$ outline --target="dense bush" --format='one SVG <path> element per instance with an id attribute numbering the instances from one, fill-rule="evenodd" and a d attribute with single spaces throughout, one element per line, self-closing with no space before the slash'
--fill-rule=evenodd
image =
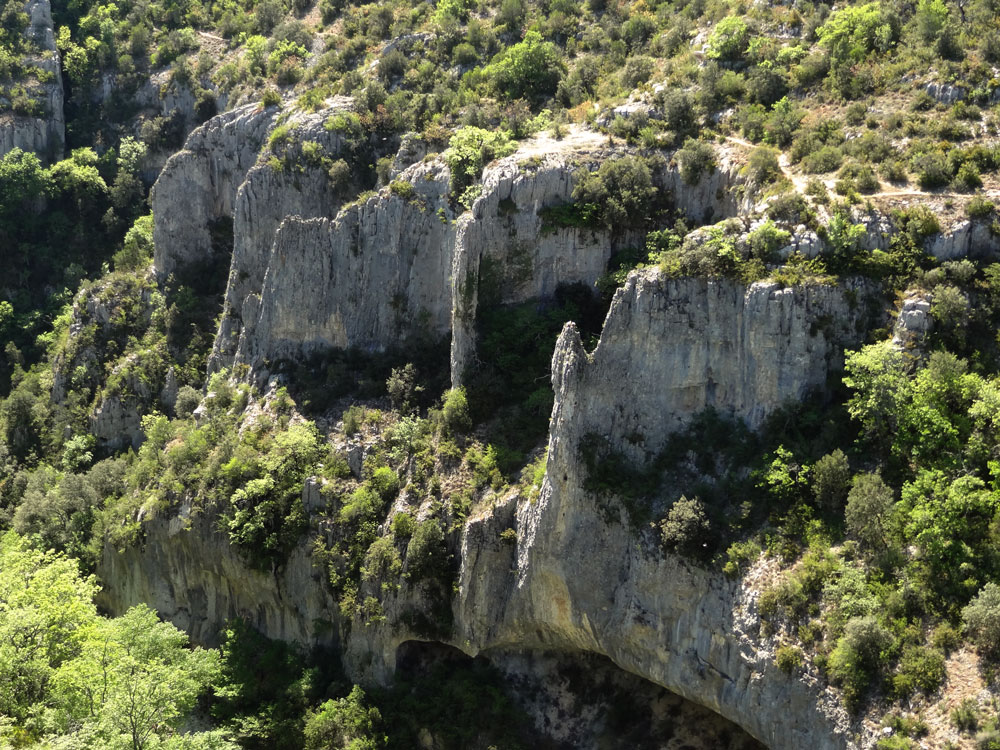
<path id="1" fill-rule="evenodd" d="M 975 597 L 962 611 L 962 617 L 966 629 L 981 652 L 988 657 L 995 658 L 1000 655 L 1000 586 L 990 581 L 979 592 Z"/>
<path id="2" fill-rule="evenodd" d="M 573 199 L 579 203 L 596 206 L 601 221 L 608 229 L 642 225 L 652 217 L 656 192 L 647 162 L 639 157 L 626 156 L 619 159 L 605 161 L 595 173 L 582 170 L 575 175 L 576 183 L 573 192 Z"/>

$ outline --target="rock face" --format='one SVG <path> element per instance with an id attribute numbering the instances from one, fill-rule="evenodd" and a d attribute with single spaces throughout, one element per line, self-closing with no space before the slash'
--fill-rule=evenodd
<path id="1" fill-rule="evenodd" d="M 56 46 L 49 0 L 29 0 L 25 7 L 30 19 L 25 33 L 32 50 L 23 60 L 24 64 L 40 69 L 46 80 L 29 81 L 26 85 L 29 94 L 41 111 L 36 115 L 27 115 L 10 112 L 0 113 L 0 156 L 16 148 L 29 152 L 33 152 L 48 160 L 56 160 L 62 156 L 65 140 L 65 121 L 63 104 L 64 94 L 62 84 L 59 52 Z M 3 101 L 5 105 L 10 106 L 10 101 Z"/>
<path id="2" fill-rule="evenodd" d="M 452 338 L 451 379 L 459 384 L 475 350 L 475 317 L 481 304 L 508 304 L 551 297 L 560 284 L 580 282 L 591 286 L 604 272 L 613 252 L 641 242 L 642 236 L 562 225 L 546 217 L 544 209 L 572 201 L 575 171 L 582 165 L 593 169 L 623 151 L 610 149 L 602 137 L 582 130 L 559 142 L 542 137 L 484 170 L 481 198 L 457 220 L 448 196 L 450 174 L 442 159 L 420 158 L 427 147 L 411 138 L 403 143 L 391 170 L 394 179 L 413 190 L 383 189 L 376 197 L 344 207 L 329 181 L 326 164 L 309 160 L 301 144 L 314 143 L 325 158 L 335 158 L 345 148 L 342 134 L 325 126 L 329 118 L 350 108 L 351 101 L 341 97 L 316 114 L 293 113 L 286 122 L 293 166 L 276 169 L 257 156 L 275 122 L 272 112 L 246 107 L 215 118 L 191 134 L 184 150 L 170 159 L 154 189 L 156 268 L 160 277 L 210 254 L 212 222 L 228 215 L 233 219 L 234 245 L 223 316 L 210 360 L 210 370 L 241 364 L 260 374 L 269 360 L 304 356 L 327 347 L 359 347 L 378 352 L 393 347 L 416 329 Z M 753 204 L 741 183 L 738 165 L 725 160 L 697 185 L 684 185 L 671 165 L 655 178 L 683 212 L 695 219 L 730 216 Z"/>
<path id="3" fill-rule="evenodd" d="M 259 309 L 259 300 L 272 255 L 272 249 L 278 229 L 288 216 L 303 219 L 335 216 L 341 204 L 340 197 L 331 185 L 325 168 L 321 163 L 303 158 L 301 142 L 315 143 L 324 155 L 335 157 L 344 148 L 343 135 L 323 127 L 326 119 L 349 109 L 352 100 L 341 97 L 331 101 L 331 106 L 316 113 L 295 115 L 287 121 L 291 143 L 284 157 L 289 166 L 277 169 L 266 163 L 258 164 L 248 171 L 237 187 L 230 214 L 233 219 L 234 242 L 222 322 L 213 348 L 211 370 L 232 365 L 245 323 L 255 324 Z M 296 301 L 297 305 L 308 304 L 308 297 Z M 254 349 L 253 342 L 247 341 L 244 349 Z"/>
<path id="4" fill-rule="evenodd" d="M 578 431 L 632 437 L 615 446 L 640 461 L 659 449 L 669 434 L 687 423 L 694 414 L 710 407 L 744 420 L 755 430 L 765 417 L 789 401 L 800 401 L 810 390 L 823 387 L 828 373 L 842 365 L 842 349 L 858 340 L 856 325 L 860 312 L 852 308 L 842 288 L 828 284 L 783 288 L 773 282 L 763 282 L 747 287 L 725 280 L 688 279 L 666 280 L 656 270 L 631 275 L 625 287 L 617 293 L 597 350 L 587 356 L 572 325 L 565 330 L 557 346 L 554 371 L 568 381 L 556 383 L 566 394 L 561 403 Z M 620 399 L 594 398 L 611 382 L 634 395 Z"/>
<path id="5" fill-rule="evenodd" d="M 483 651 L 512 644 L 573 649 L 608 655 L 616 664 L 728 717 L 772 748 L 849 748 L 847 715 L 811 676 L 789 676 L 778 670 L 759 630 L 754 589 L 657 551 L 649 539 L 641 544 L 626 523 L 610 522 L 583 485 L 587 474 L 577 451 L 582 439 L 597 429 L 615 449 L 639 460 L 698 411 L 713 404 L 757 426 L 772 410 L 822 384 L 837 361 L 833 351 L 858 335 L 849 327 L 826 329 L 828 317 L 852 319 L 843 290 L 832 287 L 781 289 L 765 283 L 746 288 L 729 281 L 665 280 L 654 271 L 634 274 L 615 298 L 596 351 L 586 354 L 571 323 L 560 338 L 552 363 L 556 398 L 551 421 L 547 470 L 539 501 L 519 505 L 516 512 L 517 549 L 514 561 L 504 560 L 493 518 L 468 523 L 464 536 L 456 640 Z M 498 581 L 496 571 L 512 566 L 516 571 L 510 579 Z M 634 445 L 636 430 L 645 435 L 641 447 Z"/>
<path id="6" fill-rule="evenodd" d="M 214 521 L 203 515 L 193 515 L 185 505 L 175 516 L 147 521 L 145 527 L 147 542 L 140 548 L 132 548 L 120 553 L 109 547 L 105 549 L 101 567 L 103 580 L 115 583 L 106 587 L 99 596 L 102 604 L 114 611 L 122 611 L 139 602 L 147 603 L 176 625 L 186 630 L 196 642 L 213 644 L 217 641 L 220 622 L 241 616 L 271 637 L 303 643 L 329 642 L 337 633 L 331 626 L 332 615 L 318 568 L 313 567 L 307 544 L 300 546 L 278 574 L 250 569 L 214 526 Z"/>
<path id="7" fill-rule="evenodd" d="M 447 172 L 422 166 L 404 173 L 414 179 L 416 197 L 404 198 L 387 192 L 341 212 L 337 219 L 288 217 L 278 230 L 259 294 L 250 293 L 243 305 L 244 328 L 239 340 L 236 361 L 256 368 L 261 361 L 298 357 L 316 350 L 353 347 L 379 351 L 424 329 L 436 338 L 447 331 L 450 314 L 448 282 L 454 239 L 446 219 L 439 218 L 438 211 L 446 211 Z"/>
<path id="8" fill-rule="evenodd" d="M 780 405 L 824 384 L 831 368 L 838 367 L 837 347 L 856 342 L 855 317 L 843 289 L 819 286 L 783 290 L 772 284 L 741 285 L 732 281 L 668 280 L 651 270 L 633 273 L 614 299 L 598 348 L 588 355 L 571 323 L 559 338 L 552 364 L 555 390 L 546 474 L 539 499 L 533 503 L 512 492 L 465 523 L 457 550 L 460 563 L 458 592 L 452 603 L 454 627 L 447 643 L 473 656 L 541 649 L 606 655 L 619 667 L 669 689 L 732 720 L 774 750 L 854 748 L 848 732 L 856 731 L 831 691 L 812 673 L 788 675 L 775 666 L 771 642 L 761 633 L 756 608 L 758 591 L 750 580 L 734 581 L 675 556 L 663 554 L 654 540 L 607 516 L 584 488 L 586 474 L 577 450 L 582 438 L 599 429 L 611 446 L 640 460 L 697 412 L 712 404 L 755 426 Z M 287 564 L 267 575 L 248 570 L 207 518 L 182 509 L 177 516 L 149 521 L 143 546 L 120 553 L 107 548 L 102 565 L 105 604 L 115 611 L 145 600 L 200 641 L 210 641 L 225 618 L 243 616 L 271 636 L 307 642 L 340 642 L 347 673 L 362 681 L 390 680 L 401 648 L 410 641 L 425 639 L 404 623 L 405 600 L 385 602 L 386 623 L 366 626 L 342 622 L 303 543 Z M 321 505 L 314 481 L 304 489 L 305 505 L 314 509 Z M 328 220 L 312 220 L 300 231 L 331 230 Z M 630 438 L 637 429 L 645 438 L 639 449 Z M 500 533 L 515 528 L 516 545 Z"/>
<path id="9" fill-rule="evenodd" d="M 237 189 L 256 160 L 277 110 L 273 108 L 263 109 L 256 105 L 248 105 L 212 119 L 191 133 L 183 149 L 169 159 L 151 193 L 154 216 L 154 266 L 159 276 L 166 277 L 179 266 L 203 260 L 212 255 L 212 228 L 214 222 L 232 216 Z"/>

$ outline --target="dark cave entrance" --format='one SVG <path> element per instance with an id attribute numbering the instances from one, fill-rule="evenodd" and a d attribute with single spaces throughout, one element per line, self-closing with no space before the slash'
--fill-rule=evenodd
<path id="1" fill-rule="evenodd" d="M 432 713 L 425 714 L 427 725 L 416 731 L 434 739 L 436 748 L 458 748 L 522 746 L 548 750 L 766 750 L 765 746 L 730 721 L 651 682 L 617 667 L 609 658 L 593 654 L 544 651 L 492 651 L 472 659 L 456 648 L 438 643 L 406 641 L 397 650 L 396 689 L 406 694 L 438 695 L 451 708 L 443 736 L 435 731 Z M 449 736 L 463 744 L 449 743 Z"/>

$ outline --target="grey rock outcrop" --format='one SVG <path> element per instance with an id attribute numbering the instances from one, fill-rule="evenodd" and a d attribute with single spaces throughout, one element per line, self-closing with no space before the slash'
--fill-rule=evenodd
<path id="1" fill-rule="evenodd" d="M 162 278 L 178 266 L 206 258 L 211 251 L 212 221 L 232 215 L 234 243 L 224 309 L 209 365 L 211 371 L 239 363 L 262 373 L 268 360 L 302 357 L 325 347 L 361 347 L 378 352 L 394 346 L 416 327 L 437 336 L 452 335 L 451 374 L 454 383 L 460 383 L 475 348 L 474 328 L 482 291 L 488 304 L 509 304 L 550 297 L 561 283 L 595 284 L 615 251 L 641 242 L 641 236 L 595 228 L 564 226 L 546 219 L 545 208 L 571 202 L 576 170 L 583 165 L 595 169 L 604 160 L 624 151 L 608 147 L 601 136 L 576 129 L 563 141 L 528 142 L 515 154 L 488 167 L 482 178 L 482 195 L 457 222 L 448 197 L 449 172 L 441 159 L 413 163 L 426 147 L 410 138 L 401 148 L 391 174 L 413 187 L 413 196 L 383 189 L 379 196 L 343 209 L 324 166 L 301 153 L 301 143 L 315 143 L 325 157 L 336 158 L 344 146 L 341 134 L 324 126 L 330 116 L 351 107 L 350 99 L 338 98 L 318 113 L 293 113 L 286 122 L 294 167 L 276 169 L 256 156 L 274 122 L 272 114 L 248 106 L 213 119 L 190 135 L 184 150 L 170 159 L 153 191 L 157 272 Z M 696 185 L 685 185 L 671 166 L 656 178 L 682 211 L 694 218 L 731 216 L 754 204 L 734 162 L 725 158 Z"/>
<path id="2" fill-rule="evenodd" d="M 1000 253 L 1000 238 L 994 233 L 989 225 L 983 222 L 964 220 L 950 227 L 944 232 L 929 238 L 926 244 L 928 252 L 940 261 L 966 257 L 978 260 Z"/>
<path id="3" fill-rule="evenodd" d="M 273 107 L 265 110 L 258 105 L 247 105 L 214 118 L 192 132 L 182 150 L 169 159 L 151 193 L 154 217 L 154 267 L 159 277 L 167 277 L 177 266 L 203 260 L 212 254 L 212 223 L 232 216 L 236 193 L 249 170 L 255 163 L 277 109 Z"/>
<path id="4" fill-rule="evenodd" d="M 588 407 L 573 420 L 581 431 L 633 437 L 614 447 L 640 461 L 657 452 L 669 434 L 687 423 L 693 415 L 709 407 L 742 420 L 756 430 L 769 414 L 790 401 L 798 401 L 825 383 L 829 372 L 842 366 L 842 349 L 858 340 L 859 309 L 853 308 L 843 288 L 829 284 L 784 288 L 773 282 L 760 282 L 747 287 L 729 280 L 665 279 L 656 270 L 631 274 L 625 287 L 617 293 L 596 351 L 586 355 L 573 326 L 566 328 L 557 346 L 554 371 L 574 382 L 557 382 L 557 392 L 564 391 L 563 410 L 576 409 L 566 399 L 578 399 Z M 609 382 L 634 394 L 634 398 L 593 399 L 592 388 L 604 389 Z M 641 448 L 635 444 L 642 434 Z"/>
<path id="5" fill-rule="evenodd" d="M 37 115 L 25 115 L 10 111 L 0 113 L 0 156 L 16 148 L 37 154 L 46 159 L 55 160 L 62 156 L 65 140 L 64 95 L 61 76 L 60 56 L 55 42 L 54 30 L 49 0 L 29 0 L 24 8 L 29 16 L 29 24 L 25 33 L 31 50 L 23 60 L 25 65 L 38 68 L 47 80 L 30 80 L 25 84 L 29 94 L 42 111 Z M 11 102 L 6 100 L 5 95 L 0 94 L 4 109 L 9 109 Z"/>
<path id="6" fill-rule="evenodd" d="M 242 347 L 242 358 L 271 349 L 264 341 L 259 348 L 256 341 L 246 336 L 246 327 L 257 325 L 265 279 L 273 259 L 276 264 L 271 279 L 282 268 L 292 269 L 281 260 L 281 251 L 273 255 L 278 229 L 286 222 L 336 216 L 342 204 L 341 195 L 331 183 L 325 167 L 313 157 L 307 158 L 301 152 L 303 142 L 314 143 L 325 158 L 334 160 L 344 149 L 344 134 L 323 127 L 328 118 L 351 109 L 351 99 L 339 96 L 317 113 L 300 113 L 291 117 L 287 123 L 290 144 L 283 158 L 294 166 L 277 170 L 267 163 L 258 164 L 248 172 L 238 190 L 233 210 L 234 243 L 223 316 L 213 347 L 210 369 L 214 370 L 234 364 L 238 347 Z M 305 310 L 316 300 L 310 297 L 297 297 L 293 304 Z M 318 267 L 311 270 L 303 266 L 302 273 L 320 273 Z M 320 252 L 318 234 L 317 244 L 308 250 Z M 288 289 L 293 281 L 279 279 Z M 291 299 L 285 298 L 281 301 L 288 305 Z"/>
<path id="7" fill-rule="evenodd" d="M 356 347 L 379 351 L 423 329 L 438 338 L 447 331 L 450 315 L 448 280 L 454 239 L 446 219 L 439 218 L 438 211 L 447 211 L 447 172 L 422 166 L 405 174 L 412 177 L 416 198 L 403 198 L 388 191 L 341 212 L 335 220 L 288 218 L 279 227 L 259 295 L 250 294 L 243 305 L 244 326 L 235 361 L 255 367 L 264 360 L 299 357 L 320 349 Z"/>
<path id="8" fill-rule="evenodd" d="M 299 643 L 328 643 L 337 633 L 332 627 L 335 606 L 326 594 L 320 569 L 313 566 L 308 545 L 299 545 L 281 570 L 273 573 L 254 570 L 231 547 L 210 518 L 184 505 L 176 515 L 144 521 L 145 544 L 119 552 L 107 545 L 101 563 L 101 577 L 110 583 L 98 596 L 102 605 L 116 612 L 145 601 L 163 616 L 187 631 L 195 642 L 213 644 L 217 642 L 220 622 L 240 616 L 271 637 Z"/>
<path id="9" fill-rule="evenodd" d="M 557 153 L 526 162 L 523 155 L 516 154 L 500 161 L 483 175 L 483 194 L 457 223 L 456 250 L 451 270 L 452 316 L 451 373 L 453 385 L 459 385 L 475 352 L 475 323 L 480 303 L 509 304 L 553 296 L 559 284 L 580 283 L 592 286 L 603 273 L 613 252 L 640 240 L 629 233 L 616 236 L 606 230 L 555 225 L 546 221 L 543 209 L 571 202 L 577 165 L 571 164 L 566 155 Z M 597 151 L 579 157 L 578 165 L 589 164 L 593 169 L 605 153 Z"/>
<path id="10" fill-rule="evenodd" d="M 741 173 L 742 165 L 733 152 L 724 151 L 717 154 L 717 164 L 713 169 L 705 173 L 696 184 L 686 184 L 681 177 L 679 168 L 674 164 L 665 169 L 660 179 L 671 196 L 677 209 L 682 212 L 693 222 L 715 222 L 728 218 L 751 213 L 757 205 L 758 196 Z"/>
<path id="11" fill-rule="evenodd" d="M 662 555 L 648 539 L 642 545 L 626 523 L 610 523 L 584 484 L 586 473 L 577 448 L 587 435 L 597 430 L 617 450 L 640 461 L 703 407 L 714 405 L 755 426 L 784 403 L 824 384 L 831 368 L 838 367 L 837 346 L 858 336 L 849 324 L 827 329 L 829 318 L 852 319 L 844 291 L 830 286 L 782 289 L 768 283 L 745 287 L 730 281 L 668 280 L 651 271 L 632 274 L 615 298 L 597 349 L 588 355 L 570 323 L 558 342 L 552 365 L 556 399 L 551 421 L 546 476 L 538 502 L 519 504 L 515 515 L 518 539 L 513 580 L 497 581 L 495 571 L 511 564 L 500 544 L 489 544 L 508 521 L 486 518 L 467 524 L 463 541 L 457 639 L 483 651 L 509 643 L 554 645 L 608 655 L 617 664 L 731 718 L 771 748 L 850 748 L 848 716 L 815 676 L 781 674 L 760 634 L 754 587 L 730 581 L 670 555 Z M 641 448 L 634 444 L 636 430 L 646 438 Z"/>
<path id="12" fill-rule="evenodd" d="M 917 292 L 912 292 L 905 297 L 895 323 L 893 331 L 892 344 L 898 348 L 908 351 L 920 352 L 922 343 L 933 326 L 933 319 L 930 314 L 931 300 L 929 293 Z"/>

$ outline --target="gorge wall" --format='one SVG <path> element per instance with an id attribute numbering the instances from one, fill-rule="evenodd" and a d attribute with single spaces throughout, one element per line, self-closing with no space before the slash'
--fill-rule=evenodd
<path id="1" fill-rule="evenodd" d="M 601 504 L 589 490 L 580 445 L 592 434 L 639 467 L 654 458 L 672 434 L 709 407 L 758 429 L 773 411 L 823 389 L 842 364 L 843 352 L 886 321 L 880 312 L 873 321 L 864 284 L 783 286 L 772 282 L 665 278 L 656 268 L 633 272 L 613 300 L 596 350 L 587 352 L 574 325 L 568 323 L 556 345 L 551 367 L 555 395 L 544 480 L 537 498 L 512 490 L 488 500 L 452 534 L 449 544 L 458 568 L 450 632 L 435 640 L 503 664 L 525 650 L 596 654 L 731 720 L 774 750 L 812 745 L 820 750 L 865 747 L 872 742 L 813 668 L 784 673 L 775 665 L 773 640 L 762 631 L 756 607 L 760 584 L 752 573 L 736 581 L 662 549 L 652 532 L 632 527 L 623 506 Z M 204 254 L 212 221 L 233 216 L 234 246 L 224 314 L 210 366 L 244 365 L 263 383 L 275 361 L 336 347 L 384 351 L 418 327 L 451 338 L 451 377 L 457 385 L 475 350 L 477 306 L 545 299 L 563 282 L 595 283 L 615 251 L 638 239 L 597 229 L 549 225 L 543 208 L 571 201 L 575 170 L 615 155 L 583 131 L 550 150 L 531 143 L 484 170 L 481 195 L 469 211 L 457 216 L 449 195 L 450 172 L 441 157 L 398 166 L 397 183 L 344 206 L 318 162 L 289 172 L 256 153 L 274 124 L 273 113 L 248 107 L 208 122 L 168 164 L 155 188 L 156 271 L 162 276 Z M 226 618 L 242 616 L 273 638 L 339 645 L 349 676 L 363 682 L 388 682 L 404 644 L 431 638 L 405 615 L 425 604 L 420 587 L 406 587 L 385 596 L 382 621 L 364 622 L 342 615 L 305 538 L 287 562 L 263 573 L 247 566 L 208 514 L 184 506 L 145 523 L 143 544 L 122 551 L 106 547 L 101 565 L 104 604 L 114 612 L 145 600 L 199 641 L 211 642 Z M 751 204 L 735 165 L 725 163 L 696 186 L 684 186 L 669 170 L 657 179 L 684 211 L 742 212 Z M 330 157 L 342 153 L 345 144 L 324 124 L 344 106 L 335 102 L 328 110 L 287 120 L 292 143 L 316 142 Z M 315 480 L 308 480 L 302 497 L 313 531 L 334 520 Z"/>
<path id="2" fill-rule="evenodd" d="M 615 251 L 641 242 L 642 236 L 551 224 L 541 210 L 571 202 L 576 168 L 595 168 L 604 160 L 629 151 L 611 148 L 596 134 L 578 130 L 562 141 L 536 140 L 509 157 L 487 167 L 482 178 L 482 194 L 470 211 L 458 217 L 449 198 L 450 170 L 440 157 L 406 165 L 426 149 L 408 141 L 396 159 L 395 185 L 410 185 L 410 190 L 388 189 L 344 207 L 328 176 L 327 162 L 345 154 L 347 136 L 327 124 L 350 108 L 350 100 L 342 96 L 315 114 L 295 113 L 283 121 L 284 166 L 277 166 L 264 146 L 277 121 L 272 111 L 246 106 L 210 121 L 190 135 L 184 150 L 170 159 L 153 191 L 157 274 L 162 277 L 210 252 L 212 222 L 232 217 L 234 242 L 223 317 L 215 343 L 210 369 L 241 365 L 264 377 L 271 362 L 337 347 L 384 351 L 418 331 L 452 338 L 451 380 L 459 384 L 474 350 L 476 313 L 482 288 L 492 303 L 506 304 L 551 297 L 558 285 L 577 282 L 593 286 Z M 685 186 L 669 168 L 658 180 L 682 210 L 699 219 L 707 212 L 721 218 L 752 202 L 752 196 L 733 189 L 742 182 L 737 165 L 725 162 L 695 186 Z M 303 156 L 302 144 L 315 144 L 323 158 Z"/>
<path id="3" fill-rule="evenodd" d="M 471 655 L 482 654 L 504 663 L 504 653 L 537 649 L 601 654 L 619 666 L 727 717 L 772 748 L 848 748 L 851 725 L 835 694 L 813 674 L 786 674 L 774 665 L 773 646 L 762 634 L 756 612 L 757 591 L 750 580 L 735 581 L 662 551 L 649 534 L 637 534 L 624 517 L 610 521 L 584 486 L 587 474 L 577 451 L 582 438 L 598 427 L 617 450 L 635 449 L 630 434 L 638 427 L 647 431 L 642 450 L 649 451 L 705 406 L 731 398 L 732 414 L 757 425 L 771 410 L 824 384 L 842 346 L 857 342 L 856 318 L 843 290 L 832 287 L 780 289 L 773 285 L 662 279 L 657 271 L 635 272 L 613 301 L 598 348 L 588 355 L 571 324 L 560 337 L 552 363 L 556 400 L 552 416 L 548 460 L 540 497 L 534 502 L 513 491 L 469 519 L 460 532 L 458 590 L 452 602 L 453 630 L 443 641 Z M 420 597 L 419 591 L 406 589 L 384 602 L 385 622 L 343 621 L 305 542 L 286 564 L 267 574 L 250 570 L 207 516 L 180 513 L 147 522 L 144 545 L 121 552 L 106 548 L 102 568 L 105 603 L 113 612 L 144 600 L 200 640 L 211 640 L 226 617 L 243 616 L 271 636 L 308 643 L 339 643 L 347 670 L 356 680 L 381 682 L 391 679 L 401 645 L 427 636 L 409 626 L 404 614 Z M 310 482 L 304 503 L 319 524 L 323 505 L 308 497 L 317 488 Z M 516 530 L 516 546 L 500 537 L 507 528 Z M 712 342 L 699 335 L 696 325 L 712 331 Z M 836 326 L 816 325 L 835 317 L 843 320 Z"/>

